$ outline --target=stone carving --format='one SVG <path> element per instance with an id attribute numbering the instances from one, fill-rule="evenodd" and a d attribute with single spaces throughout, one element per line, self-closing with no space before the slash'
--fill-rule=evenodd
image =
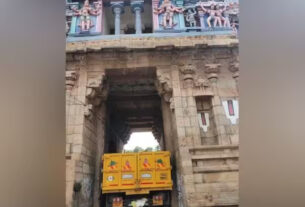
<path id="1" fill-rule="evenodd" d="M 213 80 L 217 80 L 218 78 L 218 73 L 220 72 L 220 68 L 221 64 L 211 63 L 213 64 L 205 64 L 204 68 L 205 67 L 204 71 L 205 69 L 205 73 L 209 74 L 208 75 L 208 79 Z"/>
<path id="2" fill-rule="evenodd" d="M 201 89 L 203 89 L 209 87 L 210 87 L 210 85 L 209 81 L 201 77 L 197 77 L 199 78 L 196 78 L 194 83 L 195 85 L 195 87 L 197 87 Z"/>
<path id="3" fill-rule="evenodd" d="M 80 16 L 80 20 L 79 27 L 80 27 L 82 32 L 89 32 L 90 28 L 94 26 L 91 20 L 90 15 L 98 16 L 100 14 L 101 10 L 101 2 L 98 2 L 98 4 L 96 4 L 95 9 L 91 8 L 90 3 L 89 5 L 89 0 L 85 0 L 82 8 L 78 10 L 73 8 L 70 8 L 75 12 L 74 15 L 76 16 Z"/>
<path id="4" fill-rule="evenodd" d="M 176 7 L 171 1 L 172 0 L 164 0 L 162 4 L 161 4 L 159 8 L 155 9 L 154 13 L 158 14 L 163 14 L 163 22 L 160 24 L 166 29 L 172 29 L 175 25 L 175 23 L 173 23 L 174 15 L 175 11 L 177 13 L 182 13 L 184 9 Z"/>
<path id="5" fill-rule="evenodd" d="M 195 19 L 196 14 L 197 14 L 195 9 L 194 8 L 190 8 L 188 9 L 187 10 L 187 11 L 185 19 L 187 23 L 188 23 L 190 27 L 195 27 L 197 26 L 196 17 Z"/>
<path id="6" fill-rule="evenodd" d="M 212 26 L 216 27 L 218 23 L 219 25 L 221 25 L 221 19 L 217 14 L 221 12 L 218 7 L 216 8 L 216 3 L 214 2 L 210 3 L 210 9 L 206 9 L 205 6 L 207 6 L 207 4 L 202 2 L 199 2 L 199 6 L 201 7 L 202 11 L 205 11 L 203 12 L 208 13 L 209 17 L 207 19 L 207 23 L 210 28 L 212 27 L 211 22 L 212 19 L 214 21 L 214 25 Z M 218 8 L 218 11 L 217 9 Z"/>
<path id="7" fill-rule="evenodd" d="M 89 75 L 87 85 L 86 95 L 88 102 L 96 106 L 100 105 L 101 101 L 106 100 L 106 99 L 108 92 L 108 85 L 106 84 L 104 84 L 105 78 L 105 73 L 101 73 L 97 74 L 93 74 L 91 78 L 89 73 Z"/>
<path id="8" fill-rule="evenodd" d="M 239 62 L 232 62 L 230 65 L 229 70 L 233 73 L 232 76 L 237 82 L 239 75 Z"/>
<path id="9" fill-rule="evenodd" d="M 92 116 L 93 105 L 92 104 L 89 104 L 85 105 L 85 108 L 84 113 L 85 117 L 89 118 L 89 120 Z"/>
<path id="10" fill-rule="evenodd" d="M 183 77 L 184 83 L 186 88 L 193 87 L 194 83 L 194 79 L 193 74 L 194 76 L 195 72 L 196 69 L 194 65 L 190 63 L 186 63 L 188 64 L 181 64 L 180 67 L 180 71 L 183 75 Z"/>
<path id="11" fill-rule="evenodd" d="M 170 108 L 173 109 L 174 109 L 173 104 L 172 91 L 173 91 L 172 87 L 170 74 L 165 72 L 166 73 L 162 72 L 161 73 L 158 69 L 157 74 L 157 80 L 155 83 L 157 89 L 159 94 L 166 102 L 170 103 Z"/>
<path id="12" fill-rule="evenodd" d="M 222 2 L 208 1 L 210 2 L 201 2 L 197 3 L 197 6 L 199 6 L 203 12 L 207 13 L 209 15 L 207 19 L 207 23 L 210 28 L 212 27 L 212 22 L 210 21 L 213 21 L 213 27 L 225 27 L 229 28 L 231 27 L 236 29 L 236 22 L 235 24 L 233 20 L 230 22 L 230 15 L 235 17 L 238 13 L 238 4 L 232 4 L 234 3 L 226 4 Z"/>
<path id="13" fill-rule="evenodd" d="M 70 90 L 74 87 L 76 80 L 77 82 L 78 77 L 78 73 L 75 71 L 66 71 L 66 90 Z"/>

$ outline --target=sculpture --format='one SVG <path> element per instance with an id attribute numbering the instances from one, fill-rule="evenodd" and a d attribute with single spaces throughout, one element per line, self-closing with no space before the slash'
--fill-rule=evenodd
<path id="1" fill-rule="evenodd" d="M 195 20 L 196 11 L 193 9 L 187 9 L 186 20 L 189 24 L 190 27 L 196 27 L 196 18 Z"/>
<path id="2" fill-rule="evenodd" d="M 174 14 L 175 12 L 180 13 L 184 12 L 183 11 L 182 8 L 177 8 L 179 7 L 174 6 L 170 0 L 164 0 L 160 7 L 156 9 L 155 9 L 154 13 L 159 14 L 163 13 L 163 21 L 161 25 L 165 28 L 173 28 L 173 20 Z"/>
<path id="3" fill-rule="evenodd" d="M 224 6 L 221 10 L 220 5 L 220 4 L 213 1 L 208 3 L 202 2 L 200 2 L 196 5 L 200 6 L 203 11 L 209 14 L 208 18 L 207 19 L 207 23 L 209 27 L 212 27 L 211 22 L 213 19 L 213 27 L 219 26 L 220 27 L 224 26 L 225 27 L 230 27 L 229 11 L 228 10 L 227 6 Z M 206 9 L 205 6 L 207 6 L 210 5 L 210 9 Z"/>
<path id="4" fill-rule="evenodd" d="M 226 27 L 230 27 L 229 15 L 227 11 L 226 13 L 227 9 L 227 8 L 225 5 L 223 9 L 220 9 L 219 5 L 216 5 L 216 16 L 220 18 L 219 19 L 218 23 L 221 28 L 222 26 L 222 21 L 224 21 L 224 22 L 223 26 Z M 223 13 L 224 15 L 224 16 L 222 15 Z"/>
<path id="5" fill-rule="evenodd" d="M 84 3 L 83 7 L 79 10 L 73 9 L 73 8 L 71 9 L 75 12 L 74 15 L 79 16 L 80 16 L 80 21 L 79 25 L 81 29 L 82 32 L 91 30 L 89 29 L 94 26 L 92 22 L 91 23 L 90 15 L 98 16 L 100 13 L 101 7 L 99 3 L 96 9 L 91 8 L 90 3 L 89 5 L 89 0 L 85 0 Z"/>
<path id="6" fill-rule="evenodd" d="M 215 7 L 216 7 L 216 4 L 215 3 L 211 3 L 210 9 L 208 9 L 204 8 L 204 6 L 203 2 L 200 2 L 199 5 L 203 11 L 209 14 L 209 17 L 207 19 L 207 23 L 210 28 L 212 27 L 211 25 L 211 21 L 212 19 L 214 21 L 214 25 L 213 25 L 215 28 L 218 22 L 218 25 L 221 25 L 221 21 L 220 17 L 215 14 L 218 12 Z"/>

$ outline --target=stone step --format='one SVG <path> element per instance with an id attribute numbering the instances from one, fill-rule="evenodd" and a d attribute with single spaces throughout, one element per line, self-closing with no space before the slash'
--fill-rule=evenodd
<path id="1" fill-rule="evenodd" d="M 227 165 L 213 166 L 197 167 L 193 167 L 193 172 L 196 173 L 207 173 L 220 172 L 237 171 L 238 171 L 239 168 L 238 165 L 234 164 L 230 165 Z"/>

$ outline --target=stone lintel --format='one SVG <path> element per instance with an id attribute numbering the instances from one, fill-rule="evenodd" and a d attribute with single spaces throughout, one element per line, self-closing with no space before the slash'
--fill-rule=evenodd
<path id="1" fill-rule="evenodd" d="M 229 48 L 238 46 L 238 39 L 231 36 L 226 35 L 222 36 L 221 35 L 217 36 L 199 35 L 193 36 L 184 36 L 180 35 L 174 36 L 163 36 L 159 34 L 150 34 L 148 35 L 144 34 L 135 36 L 133 35 L 127 35 L 116 37 L 113 35 L 105 37 L 101 37 L 100 39 L 84 41 L 67 42 L 66 47 L 66 52 L 69 53 L 81 52 L 94 51 L 99 51 L 103 49 L 113 49 L 115 50 L 124 48 L 129 49 L 153 49 L 160 48 L 164 49 L 166 48 L 171 50 L 177 48 L 177 49 L 184 48 L 197 48 L 202 46 L 203 48 L 210 47 L 229 47 Z"/>

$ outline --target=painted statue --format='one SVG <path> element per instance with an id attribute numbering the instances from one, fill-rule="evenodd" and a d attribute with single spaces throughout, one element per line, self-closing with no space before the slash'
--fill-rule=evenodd
<path id="1" fill-rule="evenodd" d="M 186 15 L 186 21 L 189 23 L 190 27 L 196 27 L 196 18 L 195 20 L 196 11 L 193 9 L 188 9 Z"/>
<path id="2" fill-rule="evenodd" d="M 73 9 L 75 17 L 76 16 L 80 16 L 80 21 L 79 25 L 81 29 L 81 31 L 89 31 L 91 27 L 93 27 L 94 26 L 91 20 L 90 15 L 98 16 L 100 13 L 101 8 L 99 4 L 94 8 L 96 9 L 91 8 L 90 3 L 89 5 L 89 0 L 85 0 L 83 7 L 79 10 Z"/>
<path id="3" fill-rule="evenodd" d="M 220 27 L 224 26 L 225 27 L 230 27 L 229 15 L 227 11 L 227 7 L 225 5 L 223 9 L 220 9 L 219 5 L 216 5 L 216 16 L 220 18 L 219 19 L 220 21 L 218 23 Z M 222 26 L 222 22 L 223 20 L 223 24 Z"/>
<path id="4" fill-rule="evenodd" d="M 231 27 L 229 16 L 230 12 L 228 11 L 231 10 L 231 6 L 224 5 L 224 7 L 222 8 L 220 8 L 220 4 L 216 2 L 212 1 L 207 4 L 204 2 L 200 2 L 196 5 L 200 6 L 203 11 L 209 15 L 207 19 L 207 23 L 209 27 L 212 27 L 211 21 L 213 21 L 213 27 L 219 26 L 220 27 Z M 210 3 L 210 9 L 206 9 L 205 6 L 208 6 Z"/>
<path id="5" fill-rule="evenodd" d="M 204 8 L 203 2 L 200 2 L 199 5 L 203 11 L 209 14 L 209 17 L 207 19 L 207 23 L 209 27 L 212 27 L 211 22 L 212 19 L 214 21 L 214 25 L 212 26 L 216 27 L 218 23 L 219 26 L 223 25 L 221 23 L 221 18 L 216 14 L 219 12 L 216 7 L 216 4 L 213 2 L 210 7 L 210 9 L 208 9 Z"/>
<path id="6" fill-rule="evenodd" d="M 154 13 L 161 14 L 163 13 L 163 21 L 161 25 L 165 28 L 173 28 L 174 24 L 173 25 L 174 12 L 181 13 L 183 12 L 182 8 L 177 8 L 179 7 L 174 6 L 170 0 L 164 0 L 162 4 L 161 4 L 159 8 L 155 9 Z"/>

